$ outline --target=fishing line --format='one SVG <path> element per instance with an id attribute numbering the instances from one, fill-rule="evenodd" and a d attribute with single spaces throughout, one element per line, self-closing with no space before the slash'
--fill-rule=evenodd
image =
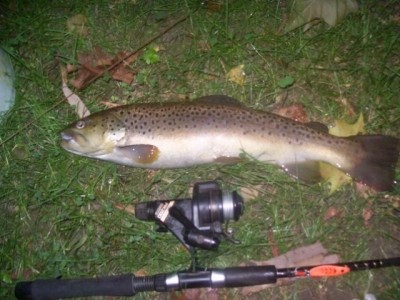
<path id="1" fill-rule="evenodd" d="M 174 23 L 163 30 L 153 37 L 148 40 L 138 48 L 132 52 L 131 52 L 110 66 L 99 73 L 84 84 L 81 89 L 86 88 L 90 84 L 102 76 L 107 72 L 113 69 L 127 59 L 132 56 L 136 54 L 140 51 L 159 38 L 175 27 L 189 18 L 191 14 L 196 12 L 200 8 L 196 8 L 192 13 L 189 13 L 175 21 Z M 14 133 L 0 142 L 0 147 L 2 147 L 9 141 L 33 124 L 36 120 L 32 120 L 24 125 L 20 128 Z M 41 118 L 59 105 L 65 101 L 65 99 L 62 99 L 40 114 L 38 118 Z"/>

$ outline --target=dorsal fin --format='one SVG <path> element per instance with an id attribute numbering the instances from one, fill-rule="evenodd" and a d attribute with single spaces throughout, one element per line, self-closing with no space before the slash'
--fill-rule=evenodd
<path id="1" fill-rule="evenodd" d="M 199 102 L 207 104 L 218 104 L 223 105 L 238 106 L 242 107 L 243 106 L 238 100 L 228 96 L 224 95 L 207 95 L 209 96 L 205 96 L 198 98 L 193 101 L 198 102 Z"/>
<path id="2" fill-rule="evenodd" d="M 318 122 L 307 122 L 309 123 L 304 123 L 304 125 L 315 130 L 325 133 L 329 133 L 329 129 L 325 124 Z"/>

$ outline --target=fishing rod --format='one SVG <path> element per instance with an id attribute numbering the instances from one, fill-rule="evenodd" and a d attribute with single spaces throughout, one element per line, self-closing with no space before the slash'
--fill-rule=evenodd
<path id="1" fill-rule="evenodd" d="M 223 192 L 216 181 L 199 182 L 194 185 L 192 198 L 183 199 L 157 200 L 139 203 L 135 207 L 135 216 L 139 219 L 145 221 L 154 221 L 159 227 L 158 232 L 171 232 L 192 255 L 192 264 L 188 270 L 169 273 L 163 273 L 150 276 L 136 276 L 132 274 L 105 277 L 73 279 L 42 279 L 17 283 L 15 290 L 16 299 L 27 300 L 46 300 L 78 297 L 101 296 L 133 296 L 141 292 L 151 291 L 164 292 L 196 288 L 231 288 L 276 283 L 278 279 L 286 278 L 319 277 L 329 277 L 345 275 L 349 272 L 394 266 L 400 266 L 400 257 L 376 260 L 368 260 L 328 265 L 307 266 L 290 268 L 278 268 L 274 265 L 258 266 L 230 267 L 222 269 L 205 269 L 197 266 L 196 249 L 211 250 L 216 250 L 223 239 L 235 243 L 240 243 L 233 238 L 233 231 L 226 229 L 225 223 L 231 220 L 238 221 L 244 210 L 244 202 L 241 196 L 236 192 Z"/>
<path id="2" fill-rule="evenodd" d="M 273 265 L 259 266 L 232 267 L 221 269 L 213 269 L 198 271 L 185 271 L 170 273 L 165 273 L 149 276 L 137 276 L 130 274 L 115 276 L 85 279 L 49 279 L 16 283 L 15 295 L 18 300 L 44 300 L 61 299 L 77 297 L 102 296 L 133 296 L 141 292 L 152 291 L 165 292 L 196 288 L 232 288 L 276 283 L 278 279 L 287 278 L 302 278 L 307 277 L 312 278 L 341 276 L 353 271 L 367 270 L 395 266 L 400 266 L 400 257 L 375 260 L 365 260 L 327 265 L 306 266 L 289 268 L 277 268 Z"/>

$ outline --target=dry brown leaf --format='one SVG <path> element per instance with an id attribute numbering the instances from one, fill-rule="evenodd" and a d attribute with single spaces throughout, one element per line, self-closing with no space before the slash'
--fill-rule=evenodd
<path id="1" fill-rule="evenodd" d="M 362 183 L 356 182 L 355 184 L 355 188 L 357 195 L 361 197 L 366 199 L 372 196 L 377 194 L 379 192 L 368 186 Z"/>
<path id="2" fill-rule="evenodd" d="M 364 225 L 367 226 L 371 225 L 370 224 L 370 221 L 372 218 L 374 214 L 374 213 L 371 207 L 371 204 L 368 204 L 368 207 L 364 208 L 362 212 L 362 216 L 364 221 Z"/>
<path id="3" fill-rule="evenodd" d="M 400 208 L 400 195 L 388 195 L 388 194 L 384 196 L 385 200 L 389 202 L 395 209 L 399 210 Z"/>
<path id="4" fill-rule="evenodd" d="M 271 246 L 271 250 L 273 257 L 276 257 L 280 255 L 279 247 L 277 246 L 276 239 L 275 239 L 273 230 L 269 229 L 267 233 L 269 243 Z"/>
<path id="5" fill-rule="evenodd" d="M 228 80 L 236 83 L 241 86 L 243 86 L 245 78 L 244 65 L 244 63 L 233 68 L 228 72 L 226 76 L 227 76 Z"/>
<path id="6" fill-rule="evenodd" d="M 108 108 L 112 108 L 117 107 L 122 105 L 117 103 L 106 101 L 100 101 L 100 105 L 101 104 Z"/>
<path id="7" fill-rule="evenodd" d="M 344 108 L 349 116 L 353 116 L 356 115 L 354 106 L 353 105 L 348 99 L 344 97 L 340 97 L 338 100 L 344 107 Z"/>
<path id="8" fill-rule="evenodd" d="M 203 6 L 210 12 L 217 12 L 221 10 L 224 6 L 224 1 L 222 0 L 206 0 L 205 2 L 204 0 Z"/>
<path id="9" fill-rule="evenodd" d="M 324 221 L 327 221 L 335 217 L 341 217 L 343 214 L 343 210 L 341 208 L 337 208 L 337 207 L 332 206 L 328 208 L 324 215 Z"/>
<path id="10" fill-rule="evenodd" d="M 244 201 L 248 201 L 253 199 L 259 196 L 260 192 L 260 190 L 262 187 L 262 185 L 258 185 L 254 186 L 244 187 L 240 188 L 240 195 L 243 197 Z"/>
<path id="11" fill-rule="evenodd" d="M 67 27 L 68 31 L 72 32 L 85 37 L 89 34 L 88 29 L 86 25 L 87 21 L 86 17 L 85 16 L 81 14 L 78 14 L 71 17 L 67 20 Z"/>
<path id="12" fill-rule="evenodd" d="M 62 91 L 68 102 L 71 106 L 75 107 L 75 111 L 80 118 L 86 117 L 86 116 L 90 115 L 90 111 L 87 108 L 84 103 L 80 98 L 79 96 L 72 92 L 67 85 L 67 75 L 66 68 L 62 66 L 61 67 Z"/>
<path id="13" fill-rule="evenodd" d="M 133 205 L 129 205 L 131 204 L 126 205 L 121 203 L 118 203 L 113 206 L 116 206 L 114 207 L 118 209 L 134 215 L 135 213 L 135 206 Z"/>
<path id="14" fill-rule="evenodd" d="M 200 52 L 204 52 L 205 53 L 210 51 L 211 49 L 211 48 L 208 42 L 206 41 L 200 41 L 197 43 L 197 47 Z"/>
<path id="15" fill-rule="evenodd" d="M 202 288 L 198 289 L 188 289 L 177 292 L 171 292 L 171 296 L 170 299 L 173 300 L 190 300 L 194 299 L 203 300 L 217 300 L 219 299 L 218 295 L 218 291 L 217 289 L 207 288 Z"/>
<path id="16" fill-rule="evenodd" d="M 140 269 L 134 273 L 134 275 L 140 277 L 147 276 L 148 274 L 148 272 L 146 268 L 142 268 Z"/>
<path id="17" fill-rule="evenodd" d="M 274 113 L 281 116 L 303 123 L 308 121 L 308 117 L 304 107 L 302 104 L 294 104 L 292 105 L 278 108 L 272 111 Z"/>
<path id="18" fill-rule="evenodd" d="M 88 86 L 87 85 L 90 81 L 97 76 L 102 74 L 109 67 L 128 56 L 129 57 L 113 68 L 109 72 L 114 80 L 120 81 L 131 84 L 136 74 L 129 66 L 132 63 L 138 58 L 138 53 L 130 56 L 128 52 L 119 52 L 114 58 L 105 52 L 99 47 L 96 45 L 90 53 L 79 53 L 78 58 L 79 66 L 73 66 L 69 67 L 70 72 L 68 73 L 76 72 L 75 79 L 71 80 L 71 84 L 78 89 Z"/>
<path id="19" fill-rule="evenodd" d="M 266 261 L 251 261 L 248 265 L 256 266 L 267 265 L 273 265 L 277 268 L 287 268 L 299 266 L 315 265 L 324 264 L 333 264 L 338 263 L 340 259 L 338 255 L 328 255 L 326 250 L 320 242 L 307 246 L 300 247 L 294 250 L 292 250 L 282 255 L 278 256 Z M 268 288 L 290 283 L 294 281 L 291 279 L 281 279 L 275 284 L 269 284 L 246 287 L 241 289 L 241 293 L 243 296 L 247 296 L 251 294 L 259 292 Z"/>

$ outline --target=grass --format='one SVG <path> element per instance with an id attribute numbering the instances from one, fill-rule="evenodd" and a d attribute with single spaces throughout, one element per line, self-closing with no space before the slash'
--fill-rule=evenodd
<path id="1" fill-rule="evenodd" d="M 339 117 L 353 122 L 357 116 L 349 113 L 349 107 L 366 116 L 368 132 L 399 135 L 400 121 L 399 82 L 399 35 L 395 1 L 363 1 L 359 13 L 350 16 L 337 26 L 330 28 L 322 24 L 306 33 L 297 30 L 281 36 L 275 34 L 287 7 L 284 1 L 217 1 L 223 5 L 215 12 L 199 6 L 199 1 L 70 1 L 63 3 L 43 1 L 20 1 L 2 4 L 0 43 L 11 55 L 16 71 L 17 104 L 2 123 L 0 130 L 0 225 L 3 230 L 0 236 L 0 298 L 11 299 L 15 282 L 56 276 L 73 277 L 117 274 L 142 270 L 148 274 L 184 269 L 190 264 L 190 257 L 170 234 L 156 234 L 154 224 L 139 221 L 126 212 L 116 209 L 115 203 L 132 204 L 141 201 L 187 197 L 189 185 L 198 180 L 218 179 L 228 189 L 256 186 L 261 194 L 246 204 L 246 211 L 240 221 L 231 224 L 242 244 L 235 246 L 223 243 L 217 253 L 200 253 L 200 259 L 205 266 L 233 266 L 251 260 L 265 260 L 272 257 L 271 246 L 275 243 L 281 253 L 319 241 L 332 253 L 338 253 L 343 261 L 398 256 L 400 246 L 398 202 L 399 186 L 391 195 L 379 194 L 368 200 L 358 196 L 350 185 L 329 196 L 327 185 L 305 186 L 289 178 L 273 167 L 249 161 L 233 166 L 205 166 L 187 169 L 150 172 L 87 159 L 68 154 L 59 147 L 59 131 L 76 118 L 73 110 L 63 101 L 55 55 L 64 63 L 75 63 L 78 54 L 99 45 L 109 53 L 125 50 L 132 51 L 184 14 L 189 14 L 188 20 L 174 28 L 152 44 L 162 46 L 159 63 L 149 64 L 140 58 L 132 67 L 138 72 L 136 84 L 129 86 L 103 78 L 78 93 L 92 111 L 103 109 L 98 101 L 104 100 L 122 103 L 151 102 L 221 93 L 233 96 L 248 106 L 267 110 L 296 103 L 303 103 L 310 119 L 330 124 Z M 336 279 L 299 281 L 292 285 L 265 290 L 258 297 L 274 299 L 330 299 L 341 296 L 346 299 L 363 299 L 365 293 L 373 293 L 380 299 L 395 299 L 400 292 L 399 270 L 394 268 L 358 273 Z M 78 13 L 87 16 L 90 34 L 83 38 L 66 30 L 68 18 Z M 227 71 L 240 64 L 245 64 L 246 80 L 242 87 L 226 79 Z M 324 214 L 329 207 L 341 207 L 344 212 L 342 216 L 324 222 Z M 364 224 L 361 211 L 369 206 L 375 214 L 369 225 Z M 284 90 L 277 83 L 287 76 L 294 78 L 294 85 Z M 240 298 L 239 290 L 221 291 L 221 296 Z M 143 294 L 136 298 L 154 298 L 156 294 Z M 268 231 L 273 231 L 274 241 L 268 240 Z"/>

